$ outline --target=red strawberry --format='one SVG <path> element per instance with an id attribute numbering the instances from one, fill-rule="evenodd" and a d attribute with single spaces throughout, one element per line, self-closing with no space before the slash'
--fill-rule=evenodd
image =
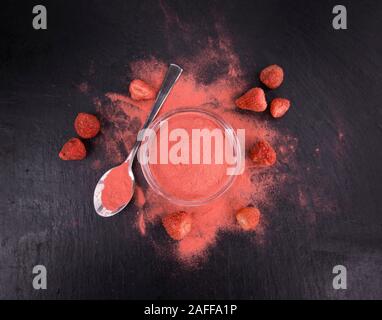
<path id="1" fill-rule="evenodd" d="M 175 240 L 180 240 L 184 238 L 191 230 L 192 224 L 192 218 L 190 214 L 181 210 L 180 212 L 176 212 L 168 214 L 162 218 L 162 222 L 165 229 L 169 236 Z"/>
<path id="2" fill-rule="evenodd" d="M 257 142 L 252 149 L 250 153 L 250 157 L 253 162 L 257 165 L 262 166 L 272 166 L 276 161 L 276 153 L 272 147 L 269 143 L 263 140 L 258 142 Z"/>
<path id="3" fill-rule="evenodd" d="M 251 110 L 256 112 L 260 112 L 264 111 L 267 107 L 267 103 L 265 97 L 265 95 L 263 89 L 259 88 L 252 88 L 242 96 L 238 98 L 235 102 L 236 106 L 242 109 Z"/>
<path id="4" fill-rule="evenodd" d="M 137 79 L 131 82 L 129 88 L 130 94 L 132 99 L 137 101 L 142 100 L 150 100 L 155 98 L 156 97 L 156 93 L 155 89 L 148 84 L 141 80 Z"/>
<path id="5" fill-rule="evenodd" d="M 283 81 L 284 75 L 283 69 L 280 66 L 276 65 L 270 65 L 262 70 L 260 74 L 260 81 L 269 88 L 271 89 L 275 89 L 281 85 Z"/>
<path id="6" fill-rule="evenodd" d="M 239 224 L 243 230 L 247 231 L 254 230 L 258 224 L 260 219 L 260 212 L 257 208 L 251 207 L 247 207 L 239 210 L 236 214 L 236 219 Z"/>
<path id="7" fill-rule="evenodd" d="M 96 136 L 100 130 L 100 123 L 96 116 L 86 113 L 79 113 L 76 118 L 74 124 L 75 129 L 78 135 L 83 138 L 86 139 L 92 138 Z"/>
<path id="8" fill-rule="evenodd" d="M 85 147 L 83 143 L 80 139 L 76 138 L 72 138 L 66 142 L 62 148 L 59 154 L 59 157 L 63 160 L 81 160 L 85 158 L 86 156 L 86 151 Z"/>
<path id="9" fill-rule="evenodd" d="M 276 98 L 272 100 L 270 107 L 270 111 L 273 117 L 275 118 L 279 118 L 283 116 L 288 110 L 290 106 L 290 102 L 288 99 L 280 98 Z"/>

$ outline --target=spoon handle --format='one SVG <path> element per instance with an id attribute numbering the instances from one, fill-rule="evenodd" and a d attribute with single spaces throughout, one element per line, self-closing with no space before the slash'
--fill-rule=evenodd
<path id="1" fill-rule="evenodd" d="M 183 70 L 182 68 L 175 64 L 170 64 L 168 69 L 164 80 L 158 93 L 155 101 L 150 113 L 141 130 L 139 134 L 138 133 L 138 138 L 133 147 L 126 161 L 127 162 L 131 161 L 130 165 L 132 165 L 133 160 L 141 143 L 141 139 L 139 138 L 146 128 L 147 129 L 150 124 L 154 119 L 160 110 L 163 104 L 171 90 L 174 85 L 180 76 Z"/>
<path id="2" fill-rule="evenodd" d="M 170 64 L 164 80 L 162 84 L 154 104 L 150 113 L 142 129 L 146 129 L 156 116 L 161 108 L 164 102 L 171 90 L 174 85 L 180 76 L 183 70 L 182 68 L 175 64 Z"/>

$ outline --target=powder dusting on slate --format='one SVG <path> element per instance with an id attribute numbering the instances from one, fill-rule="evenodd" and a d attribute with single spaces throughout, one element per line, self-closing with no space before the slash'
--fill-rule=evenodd
<path id="1" fill-rule="evenodd" d="M 262 214 L 258 228 L 252 235 L 257 245 L 263 243 L 264 236 L 269 218 L 264 214 L 277 209 L 275 203 L 280 192 L 291 192 L 285 188 L 297 182 L 299 168 L 296 158 L 298 139 L 277 129 L 277 121 L 249 112 L 238 110 L 233 101 L 249 88 L 255 85 L 256 78 L 248 84 L 244 79 L 244 73 L 227 37 L 220 36 L 217 41 L 210 41 L 206 48 L 190 59 L 182 58 L 174 62 L 182 66 L 185 70 L 164 105 L 159 115 L 178 108 L 193 107 L 216 113 L 235 129 L 245 129 L 246 155 L 251 147 L 259 140 L 266 139 L 277 151 L 277 163 L 271 168 L 256 168 L 247 156 L 245 172 L 238 176 L 231 188 L 221 197 L 206 205 L 198 207 L 179 207 L 162 198 L 147 186 L 142 186 L 135 198 L 135 202 L 138 212 L 135 216 L 137 229 L 161 253 L 174 254 L 177 259 L 187 265 L 193 266 L 207 257 L 210 248 L 217 244 L 220 232 L 242 232 L 235 219 L 236 210 L 252 205 L 260 209 Z M 122 163 L 135 141 L 137 135 L 154 101 L 134 101 L 128 95 L 129 82 L 125 84 L 126 92 L 107 92 L 104 97 L 94 98 L 94 104 L 103 121 L 102 134 L 98 137 L 96 148 L 101 148 L 107 156 L 104 160 L 111 166 Z M 158 90 L 167 69 L 167 63 L 153 58 L 137 60 L 130 64 L 129 80 L 141 79 Z M 192 230 L 185 238 L 177 242 L 167 238 L 161 224 L 161 218 L 166 214 L 175 211 L 186 211 L 192 213 L 193 221 Z M 307 206 L 307 191 L 302 186 L 297 196 L 300 203 L 295 205 Z M 222 66 L 224 72 L 212 72 L 215 76 L 211 77 L 210 65 Z M 174 184 L 185 183 L 181 177 Z M 135 166 L 136 171 L 140 170 L 139 166 Z M 97 168 L 101 165 L 97 159 Z M 162 231 L 163 237 L 157 236 Z M 133 219 L 133 215 L 128 216 Z"/>

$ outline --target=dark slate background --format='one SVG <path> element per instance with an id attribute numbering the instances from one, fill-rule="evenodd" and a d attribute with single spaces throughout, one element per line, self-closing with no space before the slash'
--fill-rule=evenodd
<path id="1" fill-rule="evenodd" d="M 57 1 L 17 1 L 1 2 L 0 73 L 0 191 L 0 298 L 74 299 L 83 298 L 219 298 L 235 299 L 324 298 L 335 299 L 358 298 L 382 298 L 381 133 L 382 125 L 381 55 L 382 1 L 340 1 L 348 10 L 348 31 L 335 31 L 332 27 L 332 8 L 338 1 L 161 1 Z M 279 63 L 286 68 L 287 80 L 279 92 L 293 99 L 293 109 L 278 125 L 299 139 L 297 154 L 299 162 L 314 169 L 299 184 L 309 192 L 320 189 L 322 202 L 333 203 L 333 208 L 312 204 L 310 210 L 316 213 L 313 223 L 304 217 L 308 213 L 295 205 L 298 186 L 291 186 L 289 191 L 278 196 L 277 214 L 270 214 L 265 247 L 255 246 L 248 235 L 221 234 L 207 261 L 196 269 L 188 270 L 166 255 L 158 255 L 150 241 L 139 236 L 129 216 L 135 212 L 133 208 L 112 219 L 101 219 L 93 212 L 92 195 L 94 186 L 101 173 L 90 168 L 91 161 L 100 157 L 99 151 L 90 144 L 90 155 L 84 162 L 62 162 L 56 156 L 64 141 L 73 134 L 72 121 L 78 111 L 95 111 L 88 96 L 79 93 L 75 85 L 91 78 L 96 95 L 109 91 L 125 91 L 129 79 L 128 62 L 151 55 L 169 62 L 176 62 L 178 57 L 190 57 L 204 47 L 208 37 L 216 38 L 217 20 L 233 38 L 233 47 L 251 80 L 255 71 L 270 63 Z M 48 31 L 32 30 L 32 6 L 43 3 L 48 8 Z M 335 292 L 332 287 L 332 267 L 343 263 L 348 269 L 348 290 Z M 41 263 L 48 268 L 48 290 L 32 290 L 32 267 Z M 166 21 L 163 9 L 177 15 L 180 23 L 191 26 L 193 33 L 186 36 L 176 21 Z M 344 140 L 337 150 L 338 127 L 344 132 Z M 219 71 L 218 66 L 210 70 L 212 79 Z M 320 148 L 319 157 L 313 150 Z"/>

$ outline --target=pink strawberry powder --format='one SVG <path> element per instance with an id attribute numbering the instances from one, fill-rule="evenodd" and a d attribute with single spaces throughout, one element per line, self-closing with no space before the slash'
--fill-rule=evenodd
<path id="1" fill-rule="evenodd" d="M 181 210 L 190 212 L 194 218 L 191 232 L 182 241 L 163 244 L 155 243 L 155 248 L 166 246 L 165 252 L 175 252 L 178 259 L 187 264 L 192 265 L 207 257 L 208 248 L 216 244 L 220 232 L 237 232 L 241 230 L 234 219 L 236 211 L 249 205 L 254 205 L 263 212 L 274 207 L 273 195 L 276 189 L 280 188 L 288 176 L 279 170 L 279 166 L 292 160 L 297 140 L 283 135 L 269 123 L 250 112 L 244 112 L 236 109 L 233 101 L 250 86 L 244 80 L 237 56 L 233 52 L 229 41 L 224 37 L 215 42 L 210 41 L 209 46 L 191 60 L 181 59 L 175 62 L 182 66 L 185 71 L 173 89 L 159 114 L 180 108 L 193 107 L 217 113 L 235 129 L 246 129 L 246 151 L 259 139 L 266 139 L 278 152 L 278 162 L 274 167 L 261 169 L 254 167 L 250 160 L 246 158 L 246 168 L 243 174 L 238 176 L 229 191 L 213 202 L 199 207 L 179 207 L 158 195 L 147 186 L 144 190 L 145 202 L 135 201 L 139 211 L 137 218 L 137 225 L 142 235 L 149 235 L 151 226 L 160 223 L 163 214 Z M 126 83 L 126 92 L 119 93 L 113 92 L 106 93 L 107 99 L 94 99 L 97 110 L 102 117 L 108 123 L 98 141 L 105 150 L 111 164 L 121 163 L 134 143 L 136 136 L 152 105 L 153 101 L 134 102 L 127 94 L 128 83 Z M 158 89 L 162 81 L 167 68 L 167 64 L 154 58 L 136 61 L 131 64 L 131 79 L 141 79 Z M 227 72 L 207 84 L 200 80 L 200 75 L 205 73 L 205 69 L 214 61 L 226 65 Z M 266 225 L 266 217 L 262 214 L 255 238 L 260 241 Z M 185 175 L 174 181 L 174 187 L 188 184 L 188 177 Z M 168 246 L 174 246 L 174 250 L 169 250 Z M 120 150 L 122 144 L 125 150 Z M 296 143 L 290 144 L 291 139 Z"/>
<path id="2" fill-rule="evenodd" d="M 114 211 L 118 209 L 125 204 L 129 202 L 132 197 L 133 183 L 131 178 L 128 173 L 128 164 L 124 163 L 111 171 L 106 177 L 104 181 L 104 188 L 101 195 L 103 205 L 107 210 Z"/>
<path id="3" fill-rule="evenodd" d="M 155 156 L 150 159 L 156 163 L 149 164 L 149 170 L 153 178 L 163 192 L 171 196 L 185 201 L 197 201 L 214 195 L 232 179 L 227 173 L 230 166 L 224 159 L 224 145 L 221 147 L 217 147 L 215 139 L 211 139 L 211 149 L 207 150 L 200 141 L 198 150 L 194 150 L 195 142 L 192 138 L 192 133 L 194 129 L 213 130 L 221 134 L 223 144 L 227 143 L 224 139 L 224 130 L 214 121 L 209 118 L 205 115 L 194 112 L 175 114 L 171 116 L 166 123 L 168 132 L 180 129 L 187 133 L 188 139 L 187 144 L 180 140 L 172 141 L 166 135 L 162 136 L 161 131 L 157 131 L 157 139 L 148 144 L 148 149 L 152 154 L 155 150 Z M 182 148 L 186 147 L 188 151 L 177 149 L 177 155 L 182 156 L 181 163 L 174 164 L 170 160 L 163 164 L 160 160 L 160 155 L 164 153 L 161 149 L 161 140 L 165 140 L 170 151 L 175 145 L 182 144 Z M 195 152 L 199 157 L 198 163 L 192 163 L 192 158 Z M 206 158 L 210 157 L 211 163 L 205 163 L 204 155 Z M 169 160 L 171 157 L 171 151 L 165 154 Z M 218 164 L 218 158 L 223 161 Z"/>

